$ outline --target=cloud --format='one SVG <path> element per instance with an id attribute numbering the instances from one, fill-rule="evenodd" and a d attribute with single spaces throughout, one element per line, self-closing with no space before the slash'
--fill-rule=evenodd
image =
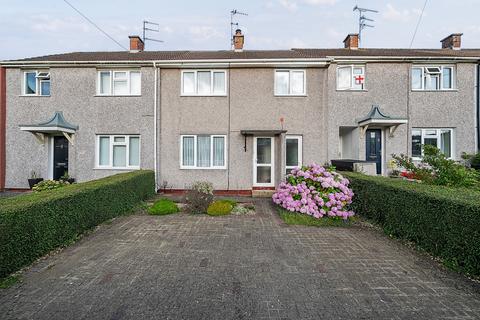
<path id="1" fill-rule="evenodd" d="M 313 6 L 324 5 L 333 5 L 338 1 L 336 0 L 278 0 L 278 3 L 289 11 L 292 12 L 296 11 L 300 5 L 304 4 Z M 272 7 L 274 3 L 268 2 L 267 2 L 267 6 Z"/>
<path id="2" fill-rule="evenodd" d="M 413 19 L 418 17 L 421 13 L 421 9 L 415 9 L 415 8 L 410 10 L 406 9 L 401 10 L 396 8 L 391 4 L 390 3 L 386 5 L 386 10 L 382 15 L 383 18 L 388 21 L 399 22 L 407 22 Z"/>

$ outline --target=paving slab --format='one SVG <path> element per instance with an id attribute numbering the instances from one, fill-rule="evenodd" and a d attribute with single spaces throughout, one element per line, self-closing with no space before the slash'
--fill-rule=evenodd
<path id="1" fill-rule="evenodd" d="M 202 215 L 177 214 L 166 216 L 152 216 L 140 214 L 118 218 L 60 252 L 38 262 L 25 272 L 20 283 L 6 290 L 0 290 L 0 319 L 297 319 L 480 319 L 480 290 L 478 285 L 462 276 L 446 270 L 429 259 L 374 230 L 362 227 L 345 228 L 289 226 L 282 223 L 268 200 L 256 198 L 257 215 L 213 217 Z"/>

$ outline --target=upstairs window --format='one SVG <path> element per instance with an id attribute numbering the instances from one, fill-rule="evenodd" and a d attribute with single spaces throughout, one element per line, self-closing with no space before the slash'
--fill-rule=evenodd
<path id="1" fill-rule="evenodd" d="M 422 90 L 431 91 L 446 90 L 450 90 L 454 89 L 454 66 L 414 66 L 412 68 L 411 75 L 412 81 L 411 85 L 413 90 Z"/>
<path id="2" fill-rule="evenodd" d="M 218 95 L 221 96 L 226 95 L 226 90 L 227 86 L 226 79 L 226 71 L 220 70 L 193 70 L 191 71 L 182 71 L 181 94 L 187 96 L 214 96 Z"/>
<path id="3" fill-rule="evenodd" d="M 365 66 L 360 66 L 350 65 L 348 66 L 339 66 L 337 69 L 337 90 L 365 90 Z"/>
<path id="4" fill-rule="evenodd" d="M 98 77 L 97 94 L 105 96 L 136 96 L 141 95 L 141 71 L 125 70 L 114 71 L 110 70 L 103 70 L 98 72 Z"/>
<path id="5" fill-rule="evenodd" d="M 433 129 L 426 128 L 422 129 L 418 128 L 412 130 L 412 157 L 415 158 L 420 159 L 423 155 L 422 145 L 432 145 L 436 147 L 448 158 L 453 158 L 454 151 L 453 150 L 453 129 L 447 128 L 437 129 L 431 128 Z"/>
<path id="6" fill-rule="evenodd" d="M 47 71 L 24 71 L 22 94 L 32 96 L 50 96 L 50 73 Z"/>
<path id="7" fill-rule="evenodd" d="M 279 96 L 298 95 L 306 95 L 305 84 L 305 70 L 275 70 L 275 95 Z"/>

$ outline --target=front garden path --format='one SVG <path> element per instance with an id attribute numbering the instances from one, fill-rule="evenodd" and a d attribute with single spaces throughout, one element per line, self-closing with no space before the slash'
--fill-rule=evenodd
<path id="1" fill-rule="evenodd" d="M 459 275 L 446 271 L 434 262 L 376 231 L 364 227 L 342 228 L 321 228 L 283 225 L 268 200 L 256 200 L 257 215 L 216 217 L 177 214 L 168 216 L 134 215 L 117 219 L 59 253 L 41 261 L 25 272 L 20 283 L 8 289 L 0 290 L 0 319 L 474 319 L 480 316 L 480 287 Z"/>

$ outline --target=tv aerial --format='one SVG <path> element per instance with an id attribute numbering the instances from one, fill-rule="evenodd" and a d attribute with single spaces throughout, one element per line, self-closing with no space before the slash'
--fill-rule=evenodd
<path id="1" fill-rule="evenodd" d="M 231 21 L 230 20 L 231 31 L 231 35 L 230 39 L 232 48 L 234 43 L 233 38 L 235 32 L 234 28 L 235 29 L 239 27 L 239 23 L 234 21 L 235 16 L 238 15 L 248 16 L 248 14 L 243 12 L 238 11 L 237 9 L 234 9 L 230 11 Z"/>
<path id="2" fill-rule="evenodd" d="M 145 20 L 143 22 L 143 41 L 146 47 L 146 41 L 150 41 L 162 43 L 165 41 L 161 40 L 151 38 L 147 37 L 146 38 L 146 33 L 149 32 L 159 32 L 159 27 L 160 25 L 158 23 Z"/>
<path id="3" fill-rule="evenodd" d="M 359 24 L 358 31 L 359 45 L 360 45 L 362 37 L 362 32 L 366 27 L 374 28 L 374 26 L 373 25 L 368 23 L 369 22 L 374 22 L 374 20 L 365 16 L 365 13 L 369 12 L 370 13 L 378 13 L 379 11 L 371 9 L 358 7 L 356 4 L 352 11 L 358 11 L 359 13 Z"/>

